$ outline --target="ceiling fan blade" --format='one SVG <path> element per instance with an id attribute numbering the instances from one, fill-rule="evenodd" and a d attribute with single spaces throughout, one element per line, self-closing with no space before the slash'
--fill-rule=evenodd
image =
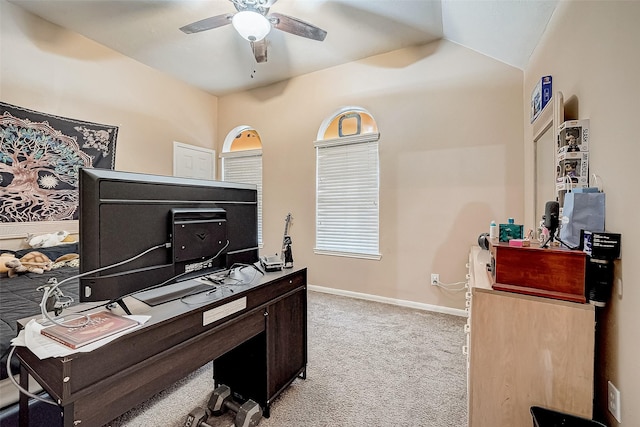
<path id="1" fill-rule="evenodd" d="M 262 63 L 267 62 L 267 43 L 266 39 L 262 39 L 262 40 L 254 42 L 250 42 L 254 55 L 257 63 Z"/>
<path id="2" fill-rule="evenodd" d="M 271 13 L 268 17 L 272 23 L 273 27 L 286 32 L 299 36 L 319 41 L 323 41 L 327 34 L 327 32 L 313 25 L 293 17 L 277 13 Z"/>
<path id="3" fill-rule="evenodd" d="M 204 31 L 220 27 L 231 23 L 231 19 L 233 16 L 233 14 L 223 14 L 204 19 L 187 25 L 180 28 L 180 30 L 187 34 L 190 34 Z"/>

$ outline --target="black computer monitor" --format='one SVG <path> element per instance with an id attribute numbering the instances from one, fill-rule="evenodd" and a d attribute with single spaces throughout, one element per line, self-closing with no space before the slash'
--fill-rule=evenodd
<path id="1" fill-rule="evenodd" d="M 185 279 L 230 267 L 233 263 L 255 263 L 258 259 L 257 224 L 257 189 L 252 185 L 87 168 L 79 172 L 80 273 L 87 275 L 80 278 L 79 301 L 120 301 L 124 297 L 155 286 L 184 281 L 186 293 L 190 285 Z M 165 297 L 154 298 L 154 304 L 176 298 L 173 291 Z"/>

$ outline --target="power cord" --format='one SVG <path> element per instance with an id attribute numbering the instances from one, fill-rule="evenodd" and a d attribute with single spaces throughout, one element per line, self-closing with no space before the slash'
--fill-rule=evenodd
<path id="1" fill-rule="evenodd" d="M 464 290 L 469 288 L 469 285 L 468 280 L 471 276 L 467 275 L 467 280 L 466 281 L 462 281 L 451 283 L 444 283 L 439 280 L 436 281 L 434 285 L 446 290 L 451 291 L 457 292 L 458 291 L 464 291 Z M 460 286 L 458 285 L 463 285 L 462 287 L 454 288 L 451 287 L 454 286 Z"/>
<path id="2" fill-rule="evenodd" d="M 73 276 L 66 278 L 59 282 L 54 279 L 55 283 L 50 287 L 44 286 L 44 291 L 42 300 L 40 304 L 42 317 L 54 324 L 72 328 L 80 328 L 84 326 L 89 322 L 89 318 L 87 315 L 78 313 L 73 313 L 85 318 L 87 320 L 78 326 L 72 326 L 64 325 L 48 314 L 47 309 L 47 302 L 52 295 L 56 292 L 60 285 L 71 280 L 76 279 L 126 264 L 135 260 L 155 250 L 162 248 L 170 248 L 171 244 L 169 242 L 154 246 L 134 256 L 119 262 Z"/>
<path id="3" fill-rule="evenodd" d="M 214 294 L 220 287 L 228 290 L 233 293 L 235 291 L 230 287 L 253 283 L 258 273 L 264 275 L 264 272 L 260 268 L 253 264 L 233 263 L 231 267 L 223 272 L 219 272 L 207 275 L 201 277 L 201 279 L 212 283 L 211 289 L 200 290 L 184 296 L 179 300 L 188 305 L 197 305 L 209 301 L 209 298 L 197 298 L 197 301 L 189 301 L 195 296 L 204 294 L 207 296 Z M 238 279 L 231 277 L 234 270 L 239 271 L 247 267 L 253 267 L 256 271 L 250 280 Z M 228 283 L 228 281 L 232 281 L 232 283 Z"/>
<path id="4" fill-rule="evenodd" d="M 68 281 L 113 268 L 129 263 L 157 249 L 166 248 L 170 248 L 172 243 L 169 242 L 154 246 L 128 259 L 106 266 L 66 278 L 59 282 L 54 278 L 50 279 L 49 283 L 51 286 L 44 285 L 38 288 L 38 290 L 43 290 L 43 297 L 40 304 L 41 313 L 48 321 L 57 325 L 67 326 L 50 316 L 47 311 L 47 302 L 52 296 L 68 298 L 71 300 L 65 300 L 63 304 L 70 304 L 74 300 L 70 297 L 65 297 L 58 289 L 61 285 Z M 19 391 L 29 397 L 52 405 L 59 405 L 51 400 L 40 397 L 23 388 L 15 379 L 11 370 L 10 362 L 15 351 L 16 346 L 11 346 L 7 357 L 6 368 L 7 373 L 10 380 Z M 191 272 L 185 272 L 171 278 L 160 284 L 146 288 L 145 290 L 151 290 L 163 286 L 180 277 Z M 79 328 L 86 325 L 89 320 L 89 316 L 78 312 L 70 314 L 79 315 L 87 320 L 81 324 L 72 328 Z M 228 239 L 225 245 L 219 252 L 211 258 L 204 262 L 209 262 L 214 260 L 228 247 L 229 243 Z M 93 307 L 96 308 L 104 305 L 108 306 L 116 302 L 116 300 L 112 300 L 104 304 L 100 304 Z M 121 299 L 132 295 L 140 291 L 121 296 Z"/>
<path id="5" fill-rule="evenodd" d="M 179 278 L 188 274 L 193 273 L 193 271 L 185 271 L 166 280 L 158 284 L 150 286 L 122 296 L 120 298 L 108 301 L 106 304 L 101 304 L 95 307 L 98 307 L 104 305 L 108 307 L 127 297 L 134 295 L 139 292 L 150 291 L 159 288 L 168 284 Z M 225 245 L 212 257 L 201 262 L 204 264 L 211 262 L 221 255 L 225 249 L 229 246 L 230 243 L 228 239 Z M 167 247 L 171 246 L 169 242 Z"/>
<path id="6" fill-rule="evenodd" d="M 65 296 L 57 289 L 65 282 L 119 266 L 133 261 L 156 249 L 171 247 L 171 243 L 163 243 L 163 244 L 152 247 L 128 259 L 103 267 L 83 273 L 69 277 L 59 282 L 54 278 L 50 279 L 48 283 L 52 286 L 44 285 L 38 288 L 38 290 L 43 290 L 43 296 L 40 304 L 41 312 L 43 316 L 42 320 L 47 319 L 48 321 L 57 325 L 61 325 L 72 328 L 79 328 L 86 325 L 89 320 L 88 316 L 79 312 L 70 314 L 81 316 L 87 320 L 80 325 L 76 326 L 71 326 L 65 325 L 49 315 L 47 309 L 47 303 L 52 297 L 57 299 L 66 298 L 61 304 L 66 306 L 70 305 L 74 300 L 70 297 Z M 11 369 L 11 360 L 15 351 L 16 346 L 12 345 L 8 354 L 6 364 L 7 375 L 14 386 L 23 394 L 31 398 L 53 405 L 59 405 L 51 400 L 40 397 L 23 388 L 15 379 Z M 103 306 L 101 304 L 95 307 Z"/>
<path id="7" fill-rule="evenodd" d="M 13 374 L 11 370 L 10 362 L 15 350 L 16 346 L 11 346 L 7 359 L 6 364 L 6 368 L 7 374 L 10 380 L 13 384 L 19 391 L 19 392 L 24 394 L 32 398 L 43 402 L 49 404 L 58 406 L 58 404 L 52 400 L 46 399 L 35 394 L 23 388 L 15 379 Z"/>

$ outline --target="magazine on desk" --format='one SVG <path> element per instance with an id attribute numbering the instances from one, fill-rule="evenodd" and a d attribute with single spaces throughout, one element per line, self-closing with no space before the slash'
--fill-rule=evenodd
<path id="1" fill-rule="evenodd" d="M 63 322 L 63 325 L 54 325 L 42 329 L 41 334 L 73 349 L 78 348 L 139 325 L 137 321 L 114 314 L 106 310 L 89 314 L 88 324 L 78 327 L 88 320 L 82 317 Z"/>

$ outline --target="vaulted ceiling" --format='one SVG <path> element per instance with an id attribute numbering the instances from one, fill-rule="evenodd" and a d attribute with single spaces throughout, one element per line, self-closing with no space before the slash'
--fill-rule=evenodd
<path id="1" fill-rule="evenodd" d="M 557 0 L 280 0 L 271 5 L 270 12 L 284 14 L 312 24 L 327 31 L 325 40 L 320 42 L 273 29 L 267 37 L 268 60 L 264 63 L 256 63 L 250 44 L 237 33 L 232 25 L 192 34 L 184 34 L 179 28 L 196 21 L 216 15 L 237 12 L 232 1 L 222 0 L 9 0 L 10 2 L 47 20 L 84 36 L 149 66 L 164 72 L 215 95 L 221 95 L 266 85 L 300 75 L 405 47 L 420 45 L 443 38 L 462 45 L 515 67 L 523 69 L 556 7 Z"/>

